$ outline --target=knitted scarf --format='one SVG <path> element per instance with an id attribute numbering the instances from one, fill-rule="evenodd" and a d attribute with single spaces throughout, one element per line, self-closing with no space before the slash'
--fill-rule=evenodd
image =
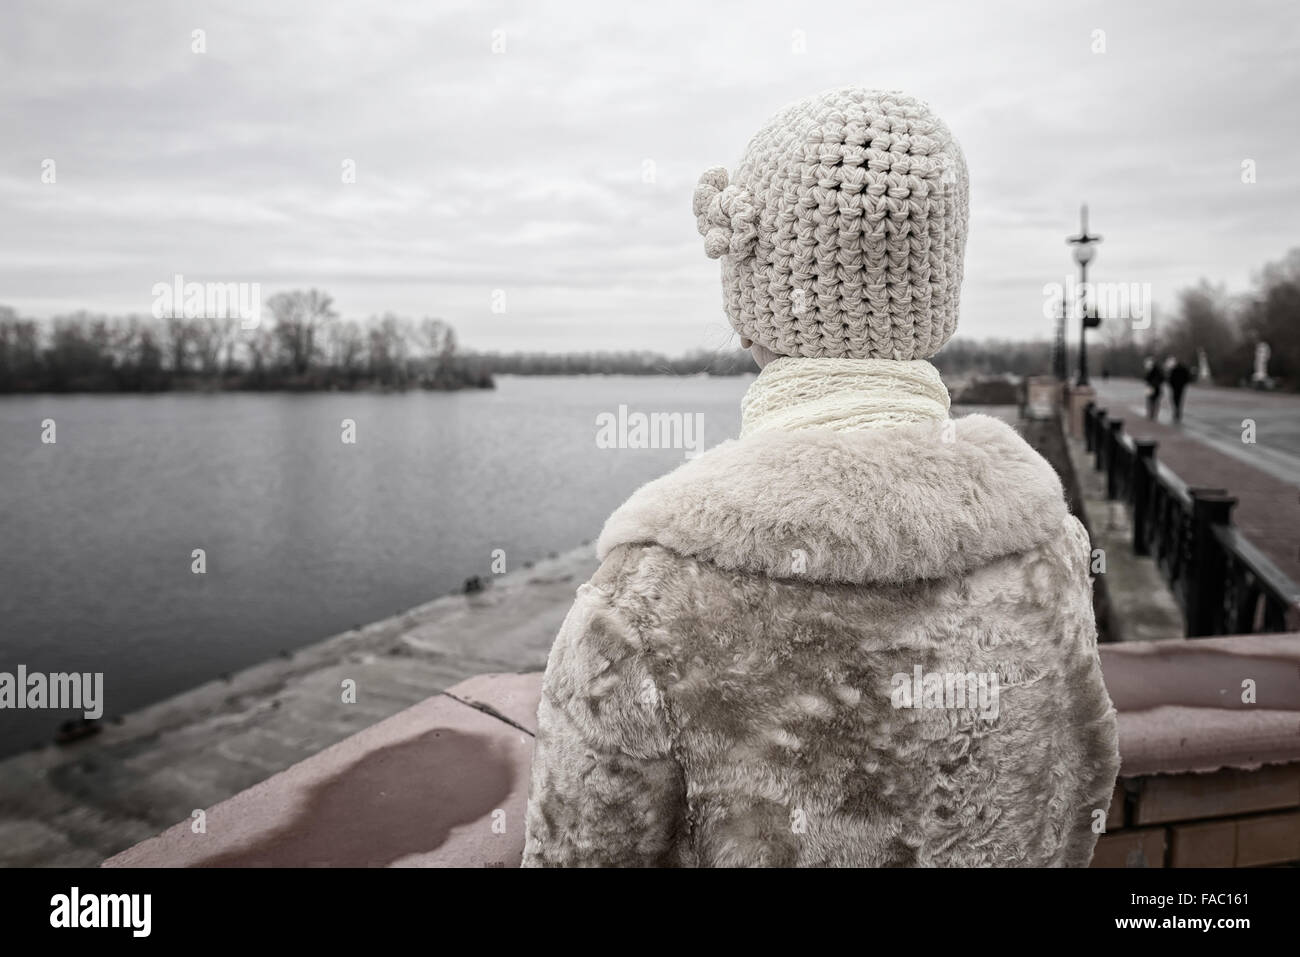
<path id="1" fill-rule="evenodd" d="M 844 432 L 922 422 L 946 420 L 951 401 L 937 369 L 926 360 L 863 359 L 779 357 L 765 366 L 742 398 L 741 438 L 771 430 L 827 429 Z"/>

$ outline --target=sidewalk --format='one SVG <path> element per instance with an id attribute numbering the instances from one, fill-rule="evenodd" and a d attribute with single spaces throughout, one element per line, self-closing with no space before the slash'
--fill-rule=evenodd
<path id="1" fill-rule="evenodd" d="M 1155 456 L 1191 487 L 1221 488 L 1239 500 L 1232 514 L 1233 524 L 1291 578 L 1300 583 L 1300 495 L 1295 486 L 1206 445 L 1201 439 L 1184 433 L 1180 428 L 1148 420 L 1127 407 L 1127 402 L 1109 403 L 1099 396 L 1098 405 L 1115 418 L 1122 418 L 1125 433 L 1135 438 L 1153 439 L 1158 442 Z"/>
<path id="2" fill-rule="evenodd" d="M 1096 471 L 1082 441 L 1066 436 L 1065 441 L 1071 465 L 1078 481 L 1085 521 L 1094 548 L 1102 550 L 1106 558 L 1105 573 L 1099 576 L 1099 587 L 1104 589 L 1105 626 L 1103 638 L 1113 642 L 1184 640 L 1186 629 L 1183 613 L 1153 559 L 1133 553 L 1131 515 L 1121 503 L 1107 499 L 1105 473 Z"/>

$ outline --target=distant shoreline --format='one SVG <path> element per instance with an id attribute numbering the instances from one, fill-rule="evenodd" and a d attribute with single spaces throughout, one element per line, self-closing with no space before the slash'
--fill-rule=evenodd
<path id="1" fill-rule="evenodd" d="M 332 394 L 400 395 L 420 393 L 448 393 L 466 391 L 491 391 L 496 388 L 496 379 L 586 379 L 590 378 L 677 379 L 702 377 L 713 378 L 734 378 L 755 377 L 755 370 L 723 373 L 713 372 L 679 373 L 671 372 L 639 373 L 635 372 L 503 373 L 493 376 L 487 384 L 449 387 L 415 387 L 401 388 L 368 384 L 351 387 L 330 386 L 311 388 L 277 387 L 234 387 L 184 386 L 150 390 L 87 389 L 0 391 L 0 401 L 9 398 L 44 396 L 136 396 L 201 395 L 254 395 L 258 396 Z"/>

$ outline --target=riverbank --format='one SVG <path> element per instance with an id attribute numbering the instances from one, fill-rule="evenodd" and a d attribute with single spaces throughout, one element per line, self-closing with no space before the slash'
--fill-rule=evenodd
<path id="1" fill-rule="evenodd" d="M 213 681 L 136 712 L 92 738 L 66 747 L 50 746 L 0 761 L 0 866 L 97 866 L 102 860 L 309 757 L 319 751 L 478 673 L 542 670 L 557 631 L 579 585 L 596 569 L 594 546 L 587 545 L 492 579 L 480 593 L 441 597 L 399 615 L 330 638 L 231 675 L 229 681 Z"/>

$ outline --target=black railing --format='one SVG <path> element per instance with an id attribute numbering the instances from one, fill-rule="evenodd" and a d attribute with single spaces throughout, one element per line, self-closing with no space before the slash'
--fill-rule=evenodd
<path id="1" fill-rule="evenodd" d="M 1231 525 L 1230 513 L 1237 500 L 1218 488 L 1191 488 L 1156 458 L 1156 441 L 1132 438 L 1124 433 L 1122 419 L 1110 419 L 1106 411 L 1089 402 L 1084 411 L 1084 432 L 1087 451 L 1095 456 L 1095 470 L 1105 472 L 1107 498 L 1125 502 L 1132 512 L 1134 554 L 1152 557 L 1185 613 L 1187 637 L 1264 632 L 1284 632 L 1296 626 L 1287 617 L 1300 614 L 1300 587 Z"/>

